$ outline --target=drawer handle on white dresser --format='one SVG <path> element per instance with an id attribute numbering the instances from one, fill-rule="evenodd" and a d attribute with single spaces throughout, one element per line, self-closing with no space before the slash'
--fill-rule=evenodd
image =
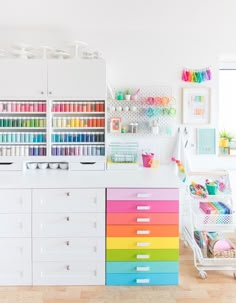
<path id="1" fill-rule="evenodd" d="M 150 243 L 148 242 L 137 242 L 136 245 L 138 247 L 146 247 L 150 246 Z"/>
<path id="2" fill-rule="evenodd" d="M 150 283 L 150 279 L 136 279 L 136 283 L 139 284 L 146 284 Z"/>
<path id="3" fill-rule="evenodd" d="M 70 217 L 68 215 L 66 218 L 66 221 L 70 221 Z"/>
<path id="4" fill-rule="evenodd" d="M 66 195 L 69 196 L 70 196 L 70 192 L 67 192 Z"/>
<path id="5" fill-rule="evenodd" d="M 138 255 L 137 254 L 136 259 L 149 259 L 150 257 L 150 255 L 146 254 L 144 255 L 143 253 L 142 255 Z"/>
<path id="6" fill-rule="evenodd" d="M 150 267 L 146 266 L 141 267 L 140 265 L 140 267 L 136 267 L 136 271 L 141 272 L 145 272 L 150 271 Z"/>
<path id="7" fill-rule="evenodd" d="M 149 193 L 139 193 L 135 196 L 137 196 L 137 198 L 147 198 L 151 197 L 151 194 Z"/>
<path id="8" fill-rule="evenodd" d="M 150 234 L 150 230 L 137 230 L 136 233 L 138 235 L 146 235 Z"/>
<path id="9" fill-rule="evenodd" d="M 70 266 L 68 265 L 67 264 L 66 268 L 69 272 L 70 269 Z"/>
<path id="10" fill-rule="evenodd" d="M 68 241 L 66 241 L 66 245 L 69 246 L 70 244 L 70 242 Z"/>
<path id="11" fill-rule="evenodd" d="M 138 205 L 137 208 L 137 210 L 150 210 L 150 206 L 144 206 Z"/>
<path id="12" fill-rule="evenodd" d="M 135 221 L 140 222 L 150 222 L 150 218 L 137 218 L 137 220 Z"/>

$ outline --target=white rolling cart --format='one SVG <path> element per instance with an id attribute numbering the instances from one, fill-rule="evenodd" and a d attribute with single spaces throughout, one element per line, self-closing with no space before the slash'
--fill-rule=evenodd
<path id="1" fill-rule="evenodd" d="M 199 272 L 199 276 L 204 280 L 207 276 L 207 270 L 228 270 L 233 272 L 234 279 L 236 279 L 236 247 L 226 251 L 223 251 L 217 254 L 212 253 L 211 247 L 209 243 L 211 237 L 215 237 L 217 232 L 219 238 L 223 236 L 233 247 L 233 244 L 230 240 L 234 234 L 236 227 L 236 219 L 235 206 L 233 202 L 228 171 L 207 171 L 205 172 L 199 172 L 192 173 L 187 177 L 185 199 L 184 199 L 182 232 L 185 246 L 190 246 L 193 251 L 194 265 Z M 205 179 L 212 180 L 220 180 L 225 186 L 223 191 L 218 190 L 216 194 L 203 197 L 192 194 L 189 186 L 192 182 L 203 185 L 205 188 Z M 220 201 L 230 209 L 230 213 L 214 213 L 205 213 L 202 209 L 208 202 L 213 203 L 217 203 Z M 205 236 L 204 240 L 208 239 L 208 242 L 206 241 L 201 242 L 199 238 L 198 244 L 196 240 L 200 234 Z"/>

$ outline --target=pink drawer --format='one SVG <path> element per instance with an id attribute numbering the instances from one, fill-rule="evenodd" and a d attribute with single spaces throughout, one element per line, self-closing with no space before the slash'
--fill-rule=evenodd
<path id="1" fill-rule="evenodd" d="M 153 201 L 144 200 L 136 201 L 126 200 L 118 201 L 111 200 L 107 201 L 107 212 L 110 213 L 159 213 L 178 213 L 179 209 L 179 204 L 178 200 Z"/>
<path id="2" fill-rule="evenodd" d="M 178 188 L 160 188 L 156 189 L 138 188 L 128 188 L 130 189 L 119 188 L 113 189 L 115 188 L 111 189 L 107 189 L 107 200 L 163 200 L 178 200 L 179 198 Z"/>

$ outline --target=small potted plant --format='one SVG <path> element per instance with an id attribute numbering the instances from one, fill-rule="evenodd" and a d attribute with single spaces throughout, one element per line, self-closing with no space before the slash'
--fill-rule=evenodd
<path id="1" fill-rule="evenodd" d="M 221 148 L 225 148 L 229 147 L 229 145 L 231 141 L 233 138 L 233 137 L 229 132 L 225 131 L 221 131 L 219 134 L 220 137 L 219 142 L 219 147 Z"/>
<path id="2" fill-rule="evenodd" d="M 130 100 L 131 98 L 131 94 L 129 89 L 128 88 L 125 92 L 125 100 Z"/>

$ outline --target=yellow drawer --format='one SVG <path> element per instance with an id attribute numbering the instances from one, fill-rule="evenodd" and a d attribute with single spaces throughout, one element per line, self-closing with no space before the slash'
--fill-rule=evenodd
<path id="1" fill-rule="evenodd" d="M 138 248 L 142 249 L 146 248 L 147 249 L 175 249 L 179 248 L 179 238 L 177 237 L 158 237 L 160 238 L 152 237 L 110 237 L 106 239 L 107 249 L 138 249 Z"/>

